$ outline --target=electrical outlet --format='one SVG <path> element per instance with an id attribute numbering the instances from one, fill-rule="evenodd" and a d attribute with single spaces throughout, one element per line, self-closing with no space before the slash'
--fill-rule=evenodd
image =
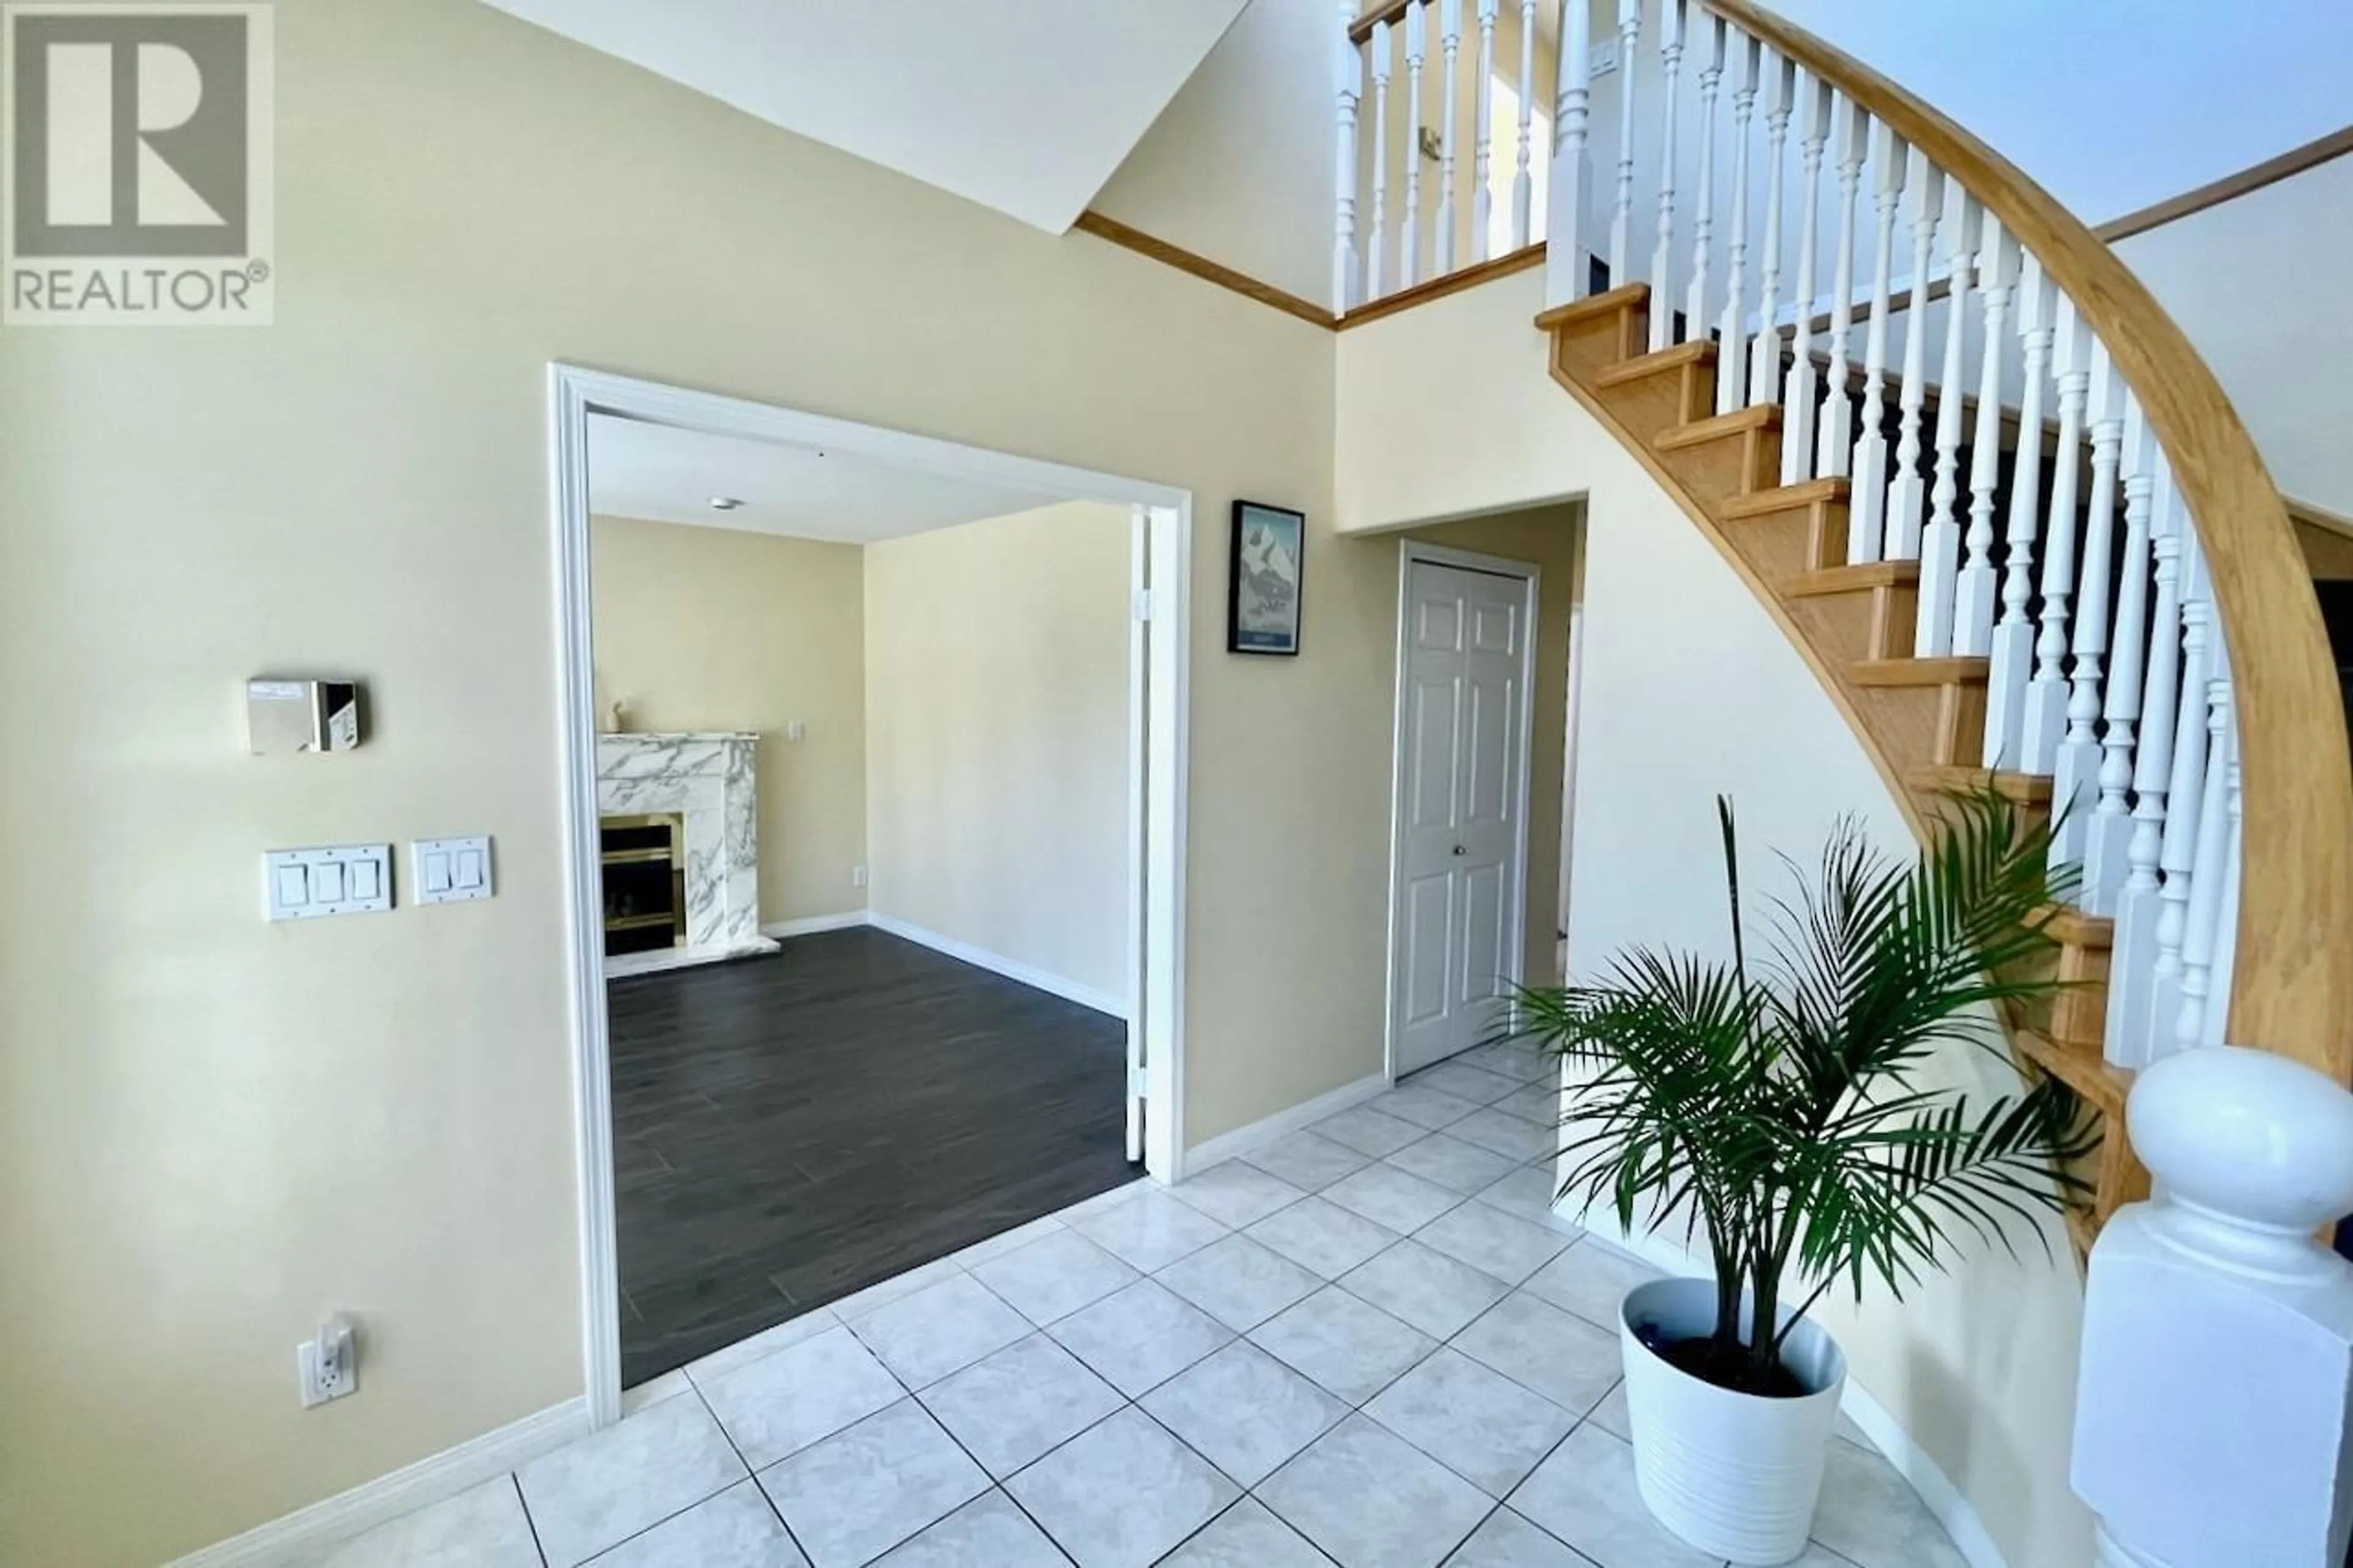
<path id="1" fill-rule="evenodd" d="M 867 867 L 863 863 L 853 866 L 851 877 L 853 887 L 864 889 L 868 884 L 869 878 Z"/>
<path id="2" fill-rule="evenodd" d="M 786 722 L 786 738 L 788 742 L 797 743 L 805 740 L 807 727 L 805 721 L 795 721 Z"/>
<path id="3" fill-rule="evenodd" d="M 306 1409 L 357 1393 L 356 1342 L 353 1327 L 346 1317 L 337 1313 L 321 1324 L 316 1338 L 298 1345 L 298 1373 L 301 1404 Z"/>

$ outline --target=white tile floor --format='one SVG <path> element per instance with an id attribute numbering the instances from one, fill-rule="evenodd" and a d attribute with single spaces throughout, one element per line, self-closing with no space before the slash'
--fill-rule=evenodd
<path id="1" fill-rule="evenodd" d="M 1651 1521 L 1634 1490 L 1612 1317 L 1618 1298 L 1647 1271 L 1549 1215 L 1546 1175 L 1519 1163 L 1544 1152 L 1551 1103 L 1532 1057 L 1491 1047 L 1166 1192 L 1139 1183 L 893 1280 L 633 1391 L 625 1421 L 495 1481 L 348 1542 L 317 1568 L 1715 1568 Z M 1807 1568 L 1959 1568 L 1962 1560 L 1909 1488 L 1876 1453 L 1836 1443 Z"/>

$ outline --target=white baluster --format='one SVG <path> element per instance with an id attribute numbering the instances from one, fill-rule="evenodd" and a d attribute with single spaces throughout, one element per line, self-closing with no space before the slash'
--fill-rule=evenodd
<path id="1" fill-rule="evenodd" d="M 1683 47 L 1684 0 L 1663 0 L 1661 41 L 1662 121 L 1656 233 L 1650 283 L 1649 348 L 1655 353 L 1672 344 L 1675 298 L 1672 284 L 1677 133 L 1676 94 Z"/>
<path id="2" fill-rule="evenodd" d="M 1766 156 L 1767 184 L 1758 326 L 1749 354 L 1747 402 L 1751 406 L 1773 402 L 1778 393 L 1784 342 L 1778 321 L 1781 300 L 1783 232 L 1784 169 L 1788 134 L 1795 103 L 1797 68 L 1794 62 L 1768 53 L 1765 62 L 1769 90 L 1766 118 Z"/>
<path id="3" fill-rule="evenodd" d="M 1454 269 L 1456 252 L 1455 199 L 1458 61 L 1461 33 L 1461 0 L 1434 0 L 1438 9 L 1442 56 L 1442 119 L 1440 138 L 1440 193 L 1437 209 L 1433 277 L 1443 277 Z"/>
<path id="4" fill-rule="evenodd" d="M 2208 658 L 2211 671 L 2206 704 L 2207 752 L 2198 805 L 2196 837 L 2183 937 L 2179 1007 L 2172 1024 L 2171 1049 L 2186 1048 L 2204 1043 L 2207 1008 L 2221 908 L 2225 899 L 2224 874 L 2231 847 L 2227 844 L 2229 777 L 2234 739 L 2231 703 L 2232 693 L 2226 652 L 2218 635 L 2211 637 Z"/>
<path id="5" fill-rule="evenodd" d="M 1589 53 L 1586 47 L 1563 46 L 1557 60 L 1554 147 L 1549 166 L 1546 293 L 1547 305 L 1558 305 L 1585 296 L 1590 288 L 1585 219 L 1590 86 Z M 1563 0 L 1560 26 L 1563 39 L 1587 37 L 1590 31 L 1590 0 Z M 1632 95 L 1631 69 L 1622 73 L 1621 89 L 1629 103 Z M 1621 178 L 1630 181 L 1630 162 L 1621 163 Z M 1624 282 L 1623 274 L 1613 269 L 1612 286 Z"/>
<path id="6" fill-rule="evenodd" d="M 1512 188 L 1512 247 L 1516 250 L 1531 244 L 1533 124 L 1537 0 L 1519 0 L 1521 49 L 1518 76 L 1515 164 Z M 1564 26 L 1563 38 L 1570 36 Z"/>
<path id="7" fill-rule="evenodd" d="M 1953 652 L 1962 657 L 1988 654 L 1994 618 L 1997 582 L 1991 561 L 1999 476 L 2002 363 L 2009 335 L 2009 310 L 2017 266 L 2017 248 L 1992 212 L 1986 213 L 1978 261 L 1978 278 L 1985 335 L 1970 462 L 1970 502 L 1962 567 L 1957 584 Z"/>
<path id="8" fill-rule="evenodd" d="M 1945 227 L 1946 254 L 1950 282 L 1946 336 L 1942 353 L 1935 441 L 1936 463 L 1928 522 L 1923 533 L 1920 582 L 1915 625 L 1915 657 L 1930 658 L 1954 652 L 1954 625 L 1960 540 L 1957 509 L 1963 400 L 1960 391 L 1965 353 L 1968 274 L 1982 211 L 1957 179 L 1947 179 L 1946 192 L 1954 210 Z"/>
<path id="9" fill-rule="evenodd" d="M 1727 249 L 1726 298 L 1718 329 L 1718 374 L 1716 379 L 1716 412 L 1728 414 L 1742 405 L 1746 366 L 1744 307 L 1746 287 L 1750 195 L 1750 130 L 1757 92 L 1761 43 L 1739 34 L 1733 40 L 1739 65 L 1733 99 L 1732 126 L 1734 169 L 1731 229 Z"/>
<path id="10" fill-rule="evenodd" d="M 1364 68 L 1358 47 L 1348 35 L 1356 14 L 1353 0 L 1339 0 L 1337 7 L 1339 30 L 1334 58 L 1337 114 L 1335 247 L 1333 256 L 1333 311 L 1343 314 L 1357 300 L 1360 273 L 1356 234 L 1356 199 L 1358 176 L 1356 134 L 1357 109 Z"/>
<path id="11" fill-rule="evenodd" d="M 2202 1011 L 2200 1045 L 2221 1044 L 2228 1030 L 2242 876 L 2242 790 L 2239 744 L 2235 725 L 2232 728 L 2226 789 L 2227 801 L 2223 844 L 2224 854 L 2222 902 L 2218 914 L 2206 1002 Z"/>
<path id="12" fill-rule="evenodd" d="M 1631 282 L 1637 79 L 1643 0 L 1616 0 L 1620 48 L 1620 106 L 1619 149 L 1609 259 L 1609 283 L 1613 289 Z M 1582 57 L 1582 50 L 1561 50 L 1561 72 L 1568 72 L 1572 56 Z"/>
<path id="13" fill-rule="evenodd" d="M 1990 643 L 1988 720 L 1983 757 L 1988 768 L 2021 768 L 2026 688 L 2032 673 L 2036 624 L 2030 615 L 2034 585 L 2034 553 L 2041 516 L 2044 390 L 2053 337 L 2052 289 L 2033 256 L 2022 253 L 2017 321 L 2024 352 L 2023 386 L 2005 534 L 2007 552 L 2002 577 L 2002 609 Z"/>
<path id="14" fill-rule="evenodd" d="M 1902 384 L 1899 398 L 1899 435 L 1884 530 L 1888 559 L 1913 559 L 1920 556 L 1927 484 L 1921 472 L 1924 445 L 1922 429 L 1926 391 L 1926 353 L 1930 271 L 1935 240 L 1945 203 L 1945 175 L 1916 148 L 1912 151 L 1909 173 L 1915 205 L 1911 295 L 1907 305 Z"/>
<path id="15" fill-rule="evenodd" d="M 2137 397 L 2125 392 L 2125 431 L 2122 464 L 2126 536 L 2116 615 L 2108 646 L 2114 655 L 2105 684 L 2097 802 L 2093 810 L 2084 847 L 2081 904 L 2093 914 L 2114 915 L 2125 882 L 2131 830 L 2126 796 L 2134 780 L 2135 725 L 2140 715 L 2151 555 L 2150 521 L 2155 468 L 2146 419 Z"/>
<path id="16" fill-rule="evenodd" d="M 2092 472 L 2080 595 L 2074 609 L 2066 734 L 2054 764 L 2052 863 L 2054 867 L 2084 861 L 2088 843 L 2097 776 L 2103 758 L 2096 728 L 2105 708 L 2102 663 L 2108 646 L 2111 566 L 2125 414 L 2124 394 L 2104 342 L 2090 337 L 2089 410 Z"/>
<path id="17" fill-rule="evenodd" d="M 1861 106 L 1841 98 L 1836 112 L 1837 143 L 1837 232 L 1832 277 L 1825 399 L 1820 415 L 1815 474 L 1845 477 L 1850 474 L 1853 436 L 1849 353 L 1853 311 L 1853 273 L 1857 202 L 1867 150 L 1868 117 Z M 1810 299 L 1800 308 L 1811 310 Z"/>
<path id="18" fill-rule="evenodd" d="M 1423 0 L 1414 0 L 1404 15 L 1404 50 L 1408 84 L 1408 126 L 1405 150 L 1405 196 L 1400 240 L 1399 289 L 1409 288 L 1419 280 L 1419 226 L 1421 164 L 1421 95 L 1422 69 L 1426 53 L 1426 24 Z"/>
<path id="19" fill-rule="evenodd" d="M 1368 60 L 1372 82 L 1373 150 L 1371 160 L 1370 233 L 1365 254 L 1365 300 L 1377 300 L 1385 291 L 1385 256 L 1388 244 L 1387 192 L 1389 149 L 1388 107 L 1392 65 L 1392 35 L 1388 22 L 1376 22 L 1368 42 Z"/>
<path id="20" fill-rule="evenodd" d="M 2068 297 L 2055 291 L 2054 374 L 2058 389 L 2059 425 L 2045 532 L 2040 632 L 2036 646 L 2037 668 L 2027 691 L 2021 727 L 2019 767 L 2032 774 L 2053 774 L 2065 721 L 2069 690 L 2064 672 L 2070 600 L 2073 593 L 2084 409 L 2091 378 L 2087 333 Z"/>
<path id="21" fill-rule="evenodd" d="M 1908 149 L 1883 122 L 1873 125 L 1873 159 L 1876 166 L 1873 265 L 1865 344 L 1862 431 L 1855 451 L 1854 481 L 1851 493 L 1849 561 L 1870 562 L 1897 553 L 1884 549 L 1888 451 L 1884 429 L 1887 343 L 1896 221 L 1904 187 Z"/>
<path id="22" fill-rule="evenodd" d="M 2157 908 L 2147 1019 L 2141 1059 L 2152 1060 L 2175 1049 L 2184 992 L 2184 952 L 2209 761 L 2210 638 L 2211 614 L 2203 554 L 2186 519 L 2177 528 L 2180 542 L 2180 627 L 2182 649 L 2179 698 L 2166 800 L 2167 812 L 2158 865 L 2162 878 Z"/>
<path id="23" fill-rule="evenodd" d="M 1476 18 L 1480 37 L 1474 92 L 1472 231 L 1472 258 L 1475 262 L 1488 259 L 1492 252 L 1492 105 L 1493 39 L 1499 0 L 1477 0 Z"/>
<path id="24" fill-rule="evenodd" d="M 1820 203 L 1821 172 L 1831 112 L 1831 89 L 1828 83 L 1809 74 L 1800 102 L 1800 212 L 1792 333 L 1793 356 L 1784 400 L 1781 484 L 1792 485 L 1812 476 L 1818 371 L 1813 360 L 1812 319 Z"/>
<path id="25" fill-rule="evenodd" d="M 1702 23 L 1705 50 L 1699 74 L 1698 171 L 1694 209 L 1692 268 L 1684 306 L 1685 339 L 1704 338 L 1711 320 L 1708 308 L 1709 282 L 1715 239 L 1715 156 L 1716 108 L 1724 73 L 1725 26 L 1722 18 L 1704 14 Z"/>
<path id="26" fill-rule="evenodd" d="M 2176 739 L 2178 687 L 2182 650 L 2182 516 L 2169 468 L 2160 456 L 2151 523 L 2155 588 L 2133 783 L 2135 803 L 2126 850 L 2126 879 L 2116 911 L 2106 1018 L 2105 1056 L 2115 1065 L 2137 1068 L 2147 1062 L 2160 903 L 2158 872 L 2165 836 Z"/>

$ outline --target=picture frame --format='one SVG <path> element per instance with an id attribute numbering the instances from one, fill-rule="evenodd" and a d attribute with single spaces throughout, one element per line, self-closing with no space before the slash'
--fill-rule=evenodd
<path id="1" fill-rule="evenodd" d="M 1239 499 L 1233 503 L 1229 562 L 1228 650 L 1231 653 L 1294 658 L 1299 652 L 1303 583 L 1304 513 Z"/>

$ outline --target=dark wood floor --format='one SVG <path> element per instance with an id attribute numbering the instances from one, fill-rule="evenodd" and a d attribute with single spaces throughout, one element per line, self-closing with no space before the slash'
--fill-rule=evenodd
<path id="1" fill-rule="evenodd" d="M 624 1385 L 643 1381 L 791 1317 L 1133 1178 L 1124 1150 L 1124 1023 L 880 931 L 862 928 L 792 939 L 774 956 L 609 982 Z"/>

